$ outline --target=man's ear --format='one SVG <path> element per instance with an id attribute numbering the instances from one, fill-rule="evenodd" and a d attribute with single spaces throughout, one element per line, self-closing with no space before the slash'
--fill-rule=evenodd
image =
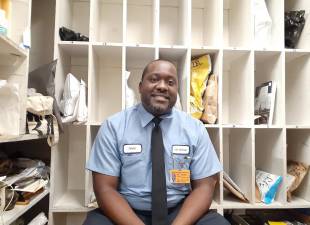
<path id="1" fill-rule="evenodd" d="M 141 93 L 142 83 L 142 81 L 140 81 L 139 84 L 139 93 Z"/>

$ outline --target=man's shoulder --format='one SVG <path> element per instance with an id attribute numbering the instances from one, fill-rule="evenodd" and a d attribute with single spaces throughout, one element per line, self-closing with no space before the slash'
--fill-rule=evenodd
<path id="1" fill-rule="evenodd" d="M 196 127 L 203 126 L 203 123 L 199 120 L 193 117 L 189 114 L 185 112 L 175 108 L 174 109 L 175 118 L 176 118 L 178 122 L 182 123 L 184 125 L 189 126 L 193 127 L 192 126 Z"/>
<path id="2" fill-rule="evenodd" d="M 110 116 L 106 119 L 106 123 L 107 122 L 111 124 L 117 125 L 118 124 L 126 121 L 126 118 L 128 118 L 133 115 L 137 112 L 138 105 L 134 105 L 136 106 L 133 106 L 118 112 Z"/>

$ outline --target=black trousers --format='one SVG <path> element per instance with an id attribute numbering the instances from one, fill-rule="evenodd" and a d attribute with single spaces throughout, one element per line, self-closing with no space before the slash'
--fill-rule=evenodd
<path id="1" fill-rule="evenodd" d="M 116 225 L 110 221 L 99 209 L 96 209 L 89 212 L 88 211 L 87 217 L 83 225 Z M 230 224 L 224 217 L 219 214 L 215 212 L 210 211 L 198 220 L 195 225 L 230 225 Z M 135 210 L 135 212 L 139 218 L 143 221 L 145 225 L 152 225 L 151 220 L 151 213 L 152 212 L 148 211 Z M 169 210 L 168 216 L 169 224 L 171 224 L 176 217 L 182 205 L 183 204 L 179 204 L 178 206 L 173 208 Z"/>

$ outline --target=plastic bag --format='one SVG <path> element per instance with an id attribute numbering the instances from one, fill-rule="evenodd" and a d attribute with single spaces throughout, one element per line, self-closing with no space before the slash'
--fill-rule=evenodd
<path id="1" fill-rule="evenodd" d="M 277 190 L 279 186 L 282 181 L 282 177 L 277 175 L 271 174 L 260 170 L 256 170 L 256 184 L 258 188 L 260 196 L 260 200 L 265 203 L 268 204 L 272 203 L 274 200 Z"/>
<path id="2" fill-rule="evenodd" d="M 53 113 L 57 119 L 58 124 L 60 131 L 63 131 L 63 125 L 61 121 L 61 119 L 60 110 L 55 97 L 55 78 L 57 59 L 49 63 L 44 65 L 36 69 L 29 73 L 28 82 L 28 88 L 37 90 L 35 91 L 45 96 L 50 96 L 54 98 L 53 109 Z"/>
<path id="3" fill-rule="evenodd" d="M 254 8 L 255 32 L 255 46 L 258 47 L 265 47 L 269 44 L 271 39 L 271 35 L 272 21 L 267 9 L 266 5 L 265 0 L 255 0 L 254 3 L 255 7 Z"/>
<path id="4" fill-rule="evenodd" d="M 78 106 L 77 111 L 77 115 L 76 120 L 79 122 L 85 122 L 87 121 L 88 111 L 86 101 L 86 85 L 84 81 L 82 79 L 80 83 L 79 96 L 77 104 Z"/>
<path id="5" fill-rule="evenodd" d="M 89 39 L 88 37 L 74 31 L 65 27 L 61 27 L 60 29 L 59 27 L 59 35 L 61 40 L 64 41 L 87 41 L 85 42 L 89 41 Z"/>
<path id="6" fill-rule="evenodd" d="M 27 224 L 29 225 L 45 225 L 48 221 L 48 220 L 44 213 L 42 212 L 39 214 L 33 219 Z"/>
<path id="7" fill-rule="evenodd" d="M 19 135 L 20 123 L 20 105 L 19 88 L 18 84 L 11 84 L 4 80 L 0 80 L 0 109 L 1 107 L 0 114 L 0 135 Z"/>
<path id="8" fill-rule="evenodd" d="M 295 48 L 298 42 L 300 36 L 305 24 L 305 20 L 304 16 L 305 14 L 305 10 L 301 10 L 299 11 L 293 11 L 285 12 L 285 46 L 288 48 Z"/>
<path id="9" fill-rule="evenodd" d="M 80 82 L 78 80 L 73 74 L 69 73 L 66 78 L 65 83 L 62 100 L 60 102 L 60 109 L 64 116 L 65 117 L 72 115 L 74 111 L 79 95 L 80 86 Z"/>
<path id="10" fill-rule="evenodd" d="M 301 183 L 308 171 L 309 166 L 303 163 L 289 160 L 287 164 L 287 173 L 292 177 L 294 177 L 292 181 L 288 186 L 287 195 L 288 201 L 290 201 L 291 200 L 292 192 L 296 190 L 300 185 Z"/>
<path id="11" fill-rule="evenodd" d="M 215 123 L 217 119 L 218 106 L 217 108 L 218 100 L 218 90 L 217 79 L 215 75 L 213 74 L 209 76 L 209 78 L 208 82 L 203 98 L 204 110 L 201 119 L 204 123 L 212 124 L 216 124 Z"/>
<path id="12" fill-rule="evenodd" d="M 182 107 L 180 97 L 178 93 L 177 95 L 177 99 L 174 107 L 179 110 L 182 110 Z"/>
<path id="13" fill-rule="evenodd" d="M 128 108 L 132 106 L 133 106 L 138 103 L 136 96 L 134 92 L 129 86 L 128 81 L 130 76 L 130 72 L 129 71 L 125 71 L 125 86 L 126 84 L 125 89 L 125 107 Z"/>
<path id="14" fill-rule="evenodd" d="M 192 59 L 191 66 L 191 74 L 190 105 L 190 112 L 193 117 L 199 119 L 201 118 L 203 109 L 204 109 L 202 99 L 202 97 L 206 87 L 206 81 L 208 80 L 208 76 L 211 71 L 211 60 L 209 55 L 204 55 L 200 57 L 195 59 Z"/>

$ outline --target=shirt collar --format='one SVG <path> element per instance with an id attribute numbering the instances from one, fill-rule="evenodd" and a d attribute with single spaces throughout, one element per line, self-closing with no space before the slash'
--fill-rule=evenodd
<path id="1" fill-rule="evenodd" d="M 146 110 L 143 106 L 141 102 L 138 106 L 138 114 L 139 112 L 142 127 L 144 127 L 149 124 L 154 117 L 154 115 L 153 115 Z M 160 116 L 160 118 L 165 119 L 163 120 L 172 119 L 174 111 L 174 108 L 172 108 L 172 110 L 168 113 Z"/>

